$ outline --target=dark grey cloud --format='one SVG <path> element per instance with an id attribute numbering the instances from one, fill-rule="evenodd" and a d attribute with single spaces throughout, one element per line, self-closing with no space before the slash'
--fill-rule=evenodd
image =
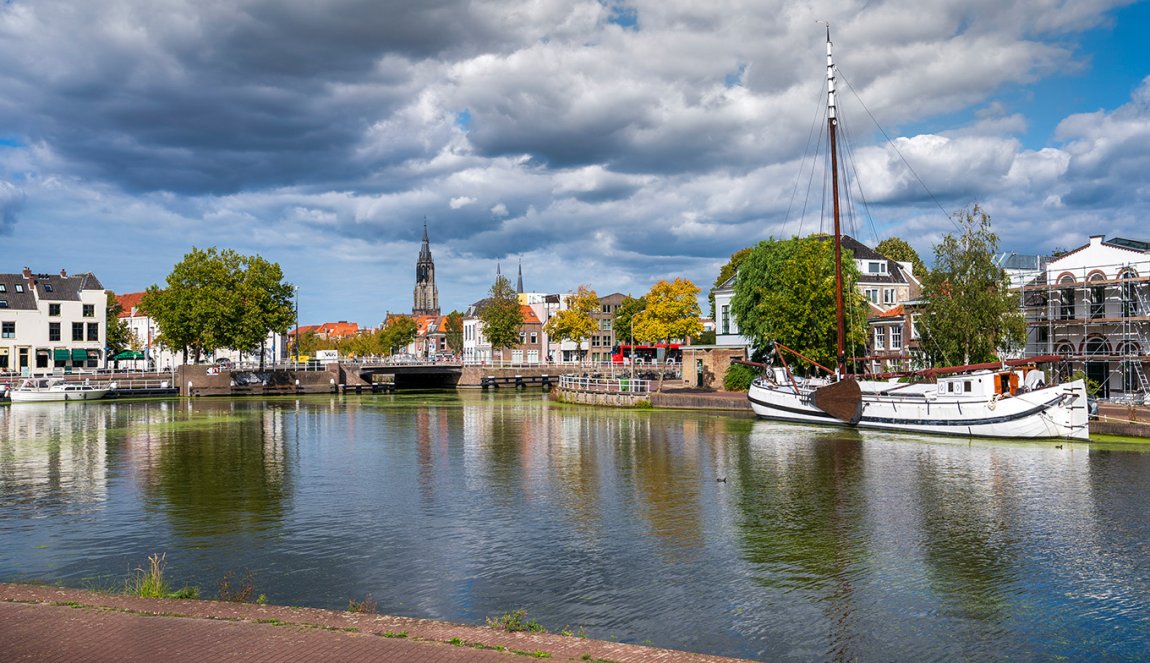
<path id="1" fill-rule="evenodd" d="M 24 193 L 8 182 L 0 181 L 0 235 L 9 235 L 13 234 L 19 214 L 24 206 L 26 197 Z"/>

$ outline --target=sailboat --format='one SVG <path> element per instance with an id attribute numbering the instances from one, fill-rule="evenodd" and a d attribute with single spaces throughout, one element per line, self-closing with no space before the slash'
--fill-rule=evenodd
<path id="1" fill-rule="evenodd" d="M 794 375 L 783 358 L 781 367 L 771 366 L 750 385 L 748 396 L 753 410 L 761 418 L 795 422 L 975 437 L 1088 439 L 1088 397 L 1084 380 L 1076 380 L 1057 385 L 1045 385 L 1045 375 L 1031 364 L 1036 359 L 931 370 L 935 382 L 894 382 L 858 379 L 846 373 L 845 316 L 843 289 L 835 94 L 835 73 L 829 27 L 827 31 L 827 106 L 832 188 L 837 329 L 837 365 L 834 371 L 821 366 L 825 376 L 801 377 Z M 796 352 L 776 343 L 774 348 L 782 359 L 782 351 Z"/>

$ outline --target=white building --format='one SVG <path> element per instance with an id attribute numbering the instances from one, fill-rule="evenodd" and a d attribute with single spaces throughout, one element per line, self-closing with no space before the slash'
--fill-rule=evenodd
<path id="1" fill-rule="evenodd" d="M 1150 355 L 1150 242 L 1116 238 L 1106 241 L 1102 235 L 1090 236 L 1089 243 L 1050 260 L 1041 275 L 1020 288 L 1023 309 L 1028 325 L 1027 355 L 1059 354 L 1066 358 L 1065 371 L 1081 370 L 1100 387 L 1100 397 L 1124 400 L 1144 400 L 1150 391 L 1146 368 Z"/>
<path id="2" fill-rule="evenodd" d="M 96 277 L 89 273 L 69 276 L 63 269 L 57 274 L 35 274 L 27 266 L 20 274 L 0 274 L 0 373 L 35 374 L 63 373 L 84 369 L 95 369 L 103 365 L 106 335 L 107 294 Z"/>

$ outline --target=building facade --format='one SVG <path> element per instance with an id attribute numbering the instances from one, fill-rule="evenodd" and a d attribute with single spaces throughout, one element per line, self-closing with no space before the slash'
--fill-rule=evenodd
<path id="1" fill-rule="evenodd" d="M 57 274 L 34 273 L 26 266 L 21 273 L 0 274 L 0 373 L 13 373 L 22 375 L 64 373 L 82 369 L 95 369 L 103 365 L 105 355 L 107 294 L 97 278 L 89 272 L 70 276 L 63 269 Z"/>
<path id="2" fill-rule="evenodd" d="M 1079 370 L 1100 387 L 1099 396 L 1113 400 L 1145 401 L 1150 391 L 1147 369 L 1150 346 L 1150 242 L 1116 238 L 1106 241 L 1103 235 L 1091 236 L 1088 243 L 1048 261 L 1043 272 L 1020 288 L 1021 302 L 1028 327 L 1026 354 L 1030 356 L 1056 354 L 1064 357 L 1063 371 L 1068 374 Z"/>

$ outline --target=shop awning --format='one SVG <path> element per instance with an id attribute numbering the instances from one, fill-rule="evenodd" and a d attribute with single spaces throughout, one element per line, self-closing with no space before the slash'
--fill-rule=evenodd
<path id="1" fill-rule="evenodd" d="M 88 349 L 72 349 L 71 354 L 71 358 L 73 362 L 80 361 L 87 361 L 88 357 Z"/>
<path id="2" fill-rule="evenodd" d="M 113 360 L 139 360 L 144 359 L 145 355 L 141 352 L 129 350 L 125 350 L 117 354 L 112 357 Z"/>
<path id="3" fill-rule="evenodd" d="M 55 349 L 53 352 L 53 359 L 56 361 L 67 361 L 70 357 L 70 353 L 68 349 Z"/>

